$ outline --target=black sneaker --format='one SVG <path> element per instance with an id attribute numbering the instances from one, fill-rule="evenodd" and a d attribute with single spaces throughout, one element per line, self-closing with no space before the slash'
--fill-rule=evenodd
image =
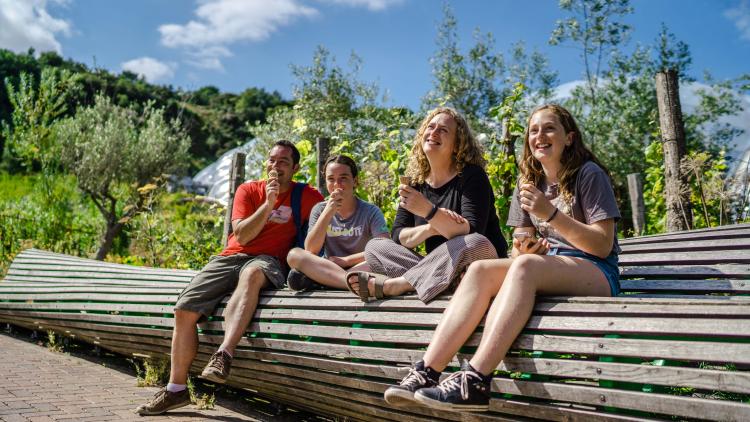
<path id="1" fill-rule="evenodd" d="M 312 290 L 317 283 L 303 273 L 295 269 L 291 269 L 288 274 L 287 281 L 288 286 L 291 290 L 298 291 Z"/>
<path id="2" fill-rule="evenodd" d="M 408 374 L 403 378 L 399 385 L 391 385 L 384 393 L 384 398 L 386 402 L 394 406 L 404 406 L 414 403 L 414 394 L 417 390 L 436 386 L 440 377 L 440 373 L 428 367 L 425 369 L 424 362 L 420 360 L 411 367 Z"/>
<path id="3" fill-rule="evenodd" d="M 414 399 L 418 402 L 432 408 L 450 411 L 485 411 L 489 409 L 490 389 L 491 376 L 485 376 L 474 370 L 466 360 L 460 370 L 445 379 L 437 387 L 421 389 L 415 393 Z"/>
<path id="4" fill-rule="evenodd" d="M 168 411 L 189 405 L 191 402 L 188 388 L 179 392 L 173 393 L 166 390 L 166 388 L 161 388 L 149 402 L 138 407 L 134 412 L 143 416 L 158 415 Z"/>

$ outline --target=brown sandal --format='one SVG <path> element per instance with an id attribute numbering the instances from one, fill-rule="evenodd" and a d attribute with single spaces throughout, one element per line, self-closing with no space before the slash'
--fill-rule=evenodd
<path id="1" fill-rule="evenodd" d="M 347 288 L 353 293 L 358 295 L 362 301 L 366 303 L 375 300 L 383 299 L 385 296 L 383 292 L 383 288 L 385 281 L 389 278 L 388 276 L 364 271 L 355 271 L 353 272 L 347 273 L 346 278 Z M 359 284 L 359 292 L 357 293 L 353 288 L 349 280 L 352 276 L 356 276 Z M 369 291 L 368 282 L 371 277 L 374 282 L 374 296 L 371 296 Z"/>

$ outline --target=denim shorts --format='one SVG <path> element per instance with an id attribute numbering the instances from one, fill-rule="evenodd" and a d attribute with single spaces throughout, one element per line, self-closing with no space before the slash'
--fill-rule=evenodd
<path id="1" fill-rule="evenodd" d="M 620 292 L 619 273 L 618 262 L 619 264 L 618 254 L 612 253 L 604 259 L 586 253 L 579 250 L 564 249 L 558 248 L 551 248 L 547 254 L 548 255 L 552 255 L 567 256 L 581 258 L 591 261 L 596 267 L 600 269 L 605 276 L 610 286 L 612 297 L 617 296 Z"/>

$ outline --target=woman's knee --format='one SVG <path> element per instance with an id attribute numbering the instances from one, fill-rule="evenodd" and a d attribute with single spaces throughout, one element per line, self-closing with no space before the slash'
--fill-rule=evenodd
<path id="1" fill-rule="evenodd" d="M 464 239 L 466 247 L 466 252 L 480 259 L 493 259 L 498 257 L 497 252 L 493 244 L 485 236 L 478 233 L 473 233 L 466 235 Z"/>
<path id="2" fill-rule="evenodd" d="M 540 255 L 530 254 L 524 254 L 513 259 L 509 272 L 511 276 L 510 279 L 515 282 L 532 283 L 536 280 L 538 272 L 544 268 L 544 261 Z"/>

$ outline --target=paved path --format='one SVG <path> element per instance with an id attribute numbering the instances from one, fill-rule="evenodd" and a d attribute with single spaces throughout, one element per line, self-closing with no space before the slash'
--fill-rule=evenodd
<path id="1" fill-rule="evenodd" d="M 242 408 L 244 415 L 225 408 L 221 399 L 217 399 L 218 405 L 212 410 L 198 410 L 194 405 L 156 417 L 140 417 L 132 412 L 137 406 L 153 396 L 157 389 L 136 387 L 136 377 L 120 370 L 61 353 L 51 352 L 44 347 L 0 333 L 0 420 L 10 422 L 23 421 L 108 421 L 137 420 L 144 422 L 219 420 L 228 422 L 243 421 L 274 420 L 273 416 L 268 416 Z M 256 413 L 253 417 L 245 415 Z"/>

